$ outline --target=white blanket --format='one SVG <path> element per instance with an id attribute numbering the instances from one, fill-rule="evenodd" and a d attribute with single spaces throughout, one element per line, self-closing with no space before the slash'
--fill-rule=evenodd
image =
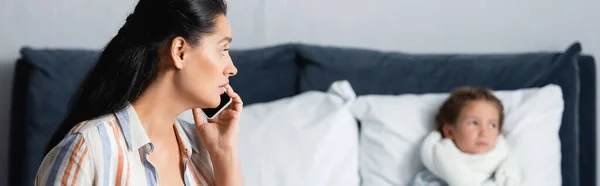
<path id="1" fill-rule="evenodd" d="M 481 154 L 470 154 L 460 151 L 453 142 L 453 141 L 447 138 L 442 138 L 441 134 L 437 131 L 433 131 L 428 135 L 423 143 L 421 150 L 421 159 L 426 168 L 434 175 L 443 180 L 450 186 L 480 186 L 484 185 L 507 186 L 519 186 L 521 182 L 521 173 L 519 167 L 509 155 L 510 148 L 502 135 L 498 136 L 496 147 L 487 153 Z"/>

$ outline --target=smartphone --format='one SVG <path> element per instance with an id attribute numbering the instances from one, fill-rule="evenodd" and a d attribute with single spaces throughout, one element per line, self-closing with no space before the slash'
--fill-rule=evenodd
<path id="1" fill-rule="evenodd" d="M 219 106 L 215 108 L 203 108 L 202 110 L 204 114 L 208 119 L 212 119 L 218 115 L 220 113 L 232 102 L 232 98 L 229 97 L 226 92 L 220 95 L 220 101 L 221 99 Z"/>

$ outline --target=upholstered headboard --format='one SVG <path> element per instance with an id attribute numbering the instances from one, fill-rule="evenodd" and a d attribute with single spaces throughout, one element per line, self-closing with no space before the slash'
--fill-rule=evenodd
<path id="1" fill-rule="evenodd" d="M 495 54 L 480 55 L 456 54 L 451 55 L 433 54 L 411 54 L 351 48 L 329 47 L 299 44 L 285 44 L 262 48 L 243 50 L 232 50 L 230 54 L 239 71 L 238 75 L 231 78 L 231 84 L 244 99 L 245 105 L 289 97 L 308 90 L 325 90 L 332 81 L 344 79 L 349 80 L 358 95 L 377 94 L 429 93 L 450 91 L 454 87 L 464 85 L 477 85 L 499 90 L 510 90 L 532 87 L 540 87 L 550 83 L 557 84 L 562 88 L 565 101 L 565 108 L 561 130 L 563 185 L 595 185 L 596 165 L 596 83 L 595 61 L 592 57 L 580 54 L 581 46 L 576 43 L 563 52 Z M 22 58 L 18 61 L 14 80 L 12 112 L 11 116 L 10 185 L 32 185 L 38 166 L 42 159 L 44 149 L 57 125 L 65 115 L 69 99 L 81 79 L 92 65 L 98 55 L 98 51 L 84 50 L 40 49 L 22 48 Z"/>

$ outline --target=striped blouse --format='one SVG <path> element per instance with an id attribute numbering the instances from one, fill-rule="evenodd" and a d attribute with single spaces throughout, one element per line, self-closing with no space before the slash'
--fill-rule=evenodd
<path id="1" fill-rule="evenodd" d="M 75 126 L 64 139 L 47 154 L 40 166 L 36 176 L 35 185 L 96 185 L 100 186 L 109 185 L 159 185 L 158 172 L 148 158 L 153 151 L 154 146 L 148 137 L 133 107 L 131 105 L 116 113 L 107 115 L 93 120 L 82 122 Z M 206 151 L 195 132 L 195 124 L 177 120 L 174 126 L 185 165 L 184 181 L 186 186 L 204 185 L 214 185 L 212 164 Z"/>

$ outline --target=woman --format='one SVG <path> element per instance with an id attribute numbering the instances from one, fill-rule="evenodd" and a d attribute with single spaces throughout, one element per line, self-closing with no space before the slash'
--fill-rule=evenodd
<path id="1" fill-rule="evenodd" d="M 39 169 L 36 178 L 36 185 L 213 185 L 221 186 L 241 185 L 241 173 L 239 159 L 237 155 L 237 139 L 239 119 L 243 102 L 228 84 L 228 78 L 238 73 L 227 52 L 231 41 L 231 29 L 226 17 L 226 3 L 222 0 L 141 0 L 118 33 L 107 45 L 98 59 L 97 63 L 84 80 L 74 100 L 70 112 L 50 142 L 48 152 Z M 229 107 L 214 119 L 205 121 L 200 108 L 218 107 L 224 87 L 233 101 Z M 195 124 L 175 120 L 178 115 L 188 109 L 193 109 Z"/>

